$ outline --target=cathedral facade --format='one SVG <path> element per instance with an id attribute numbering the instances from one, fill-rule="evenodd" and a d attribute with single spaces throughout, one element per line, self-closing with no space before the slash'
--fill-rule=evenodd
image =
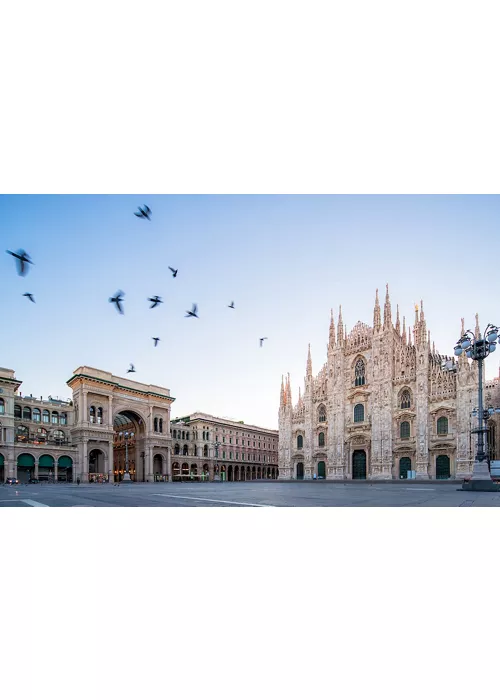
<path id="1" fill-rule="evenodd" d="M 302 479 L 323 478 L 331 480 L 362 479 L 460 479 L 471 475 L 476 442 L 471 431 L 476 425 L 472 412 L 477 405 L 478 379 L 477 365 L 462 355 L 457 360 L 437 354 L 426 327 L 423 305 L 416 306 L 413 330 L 400 323 L 399 308 L 393 325 L 389 292 L 387 287 L 383 319 L 377 289 L 372 327 L 358 321 L 349 334 L 344 327 L 340 308 L 336 330 L 332 311 L 326 362 L 317 375 L 313 376 L 310 346 L 307 361 L 304 391 L 299 390 L 298 402 L 293 405 L 290 376 L 281 385 L 279 416 L 279 479 Z"/>

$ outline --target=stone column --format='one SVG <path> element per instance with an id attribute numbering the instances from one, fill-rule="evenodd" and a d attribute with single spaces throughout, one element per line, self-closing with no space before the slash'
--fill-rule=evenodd
<path id="1" fill-rule="evenodd" d="M 80 477 L 82 482 L 88 482 L 88 444 L 86 440 L 82 444 L 81 458 L 80 471 L 79 469 Z"/>
<path id="2" fill-rule="evenodd" d="M 87 390 L 83 390 L 82 407 L 82 411 L 81 422 L 86 423 L 90 422 L 89 421 L 87 406 Z M 87 474 L 88 472 L 88 468 L 87 470 Z"/>
<path id="3" fill-rule="evenodd" d="M 58 466 L 56 458 L 54 461 L 54 482 L 57 483 L 58 479 Z"/>
<path id="4" fill-rule="evenodd" d="M 39 478 L 39 461 L 37 457 L 35 460 L 35 465 L 34 478 L 37 479 Z"/>
<path id="5" fill-rule="evenodd" d="M 109 474 L 108 473 L 109 479 L 109 483 L 114 483 L 114 465 L 113 444 L 113 440 L 108 441 L 108 464 L 107 466 Z"/>
<path id="6" fill-rule="evenodd" d="M 168 448 L 167 453 L 167 473 L 166 471 L 168 481 L 172 481 L 172 477 L 171 456 L 171 448 Z"/>
<path id="7" fill-rule="evenodd" d="M 112 399 L 112 395 L 108 395 L 108 427 L 113 430 L 113 418 Z"/>

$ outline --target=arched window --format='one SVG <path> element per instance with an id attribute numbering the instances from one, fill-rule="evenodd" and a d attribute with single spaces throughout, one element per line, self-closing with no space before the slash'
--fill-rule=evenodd
<path id="1" fill-rule="evenodd" d="M 325 445 L 325 434 L 322 432 L 321 432 L 318 437 L 318 443 L 319 447 L 324 447 Z"/>
<path id="2" fill-rule="evenodd" d="M 362 404 L 357 404 L 354 408 L 354 422 L 363 422 L 364 420 L 364 405 Z"/>
<path id="3" fill-rule="evenodd" d="M 186 434 L 186 440 L 190 441 L 189 440 L 189 431 L 187 431 Z"/>
<path id="4" fill-rule="evenodd" d="M 403 438 L 409 438 L 410 436 L 410 423 L 407 421 L 402 421 L 400 425 L 400 437 Z"/>
<path id="5" fill-rule="evenodd" d="M 17 427 L 16 432 L 16 441 L 19 442 L 28 442 L 29 432 L 27 427 L 22 425 Z"/>
<path id="6" fill-rule="evenodd" d="M 409 391 L 408 390 L 404 390 L 401 395 L 401 406 L 400 404 L 401 409 L 410 409 L 411 405 L 411 396 Z"/>
<path id="7" fill-rule="evenodd" d="M 437 421 L 437 433 L 441 435 L 449 434 L 448 433 L 448 418 L 444 417 L 440 417 Z"/>
<path id="8" fill-rule="evenodd" d="M 355 386 L 360 386 L 365 384 L 365 363 L 361 358 L 356 361 L 355 367 Z"/>
<path id="9" fill-rule="evenodd" d="M 96 415 L 95 407 L 94 406 L 90 406 L 89 413 L 89 419 L 90 423 L 95 423 Z"/>
<path id="10" fill-rule="evenodd" d="M 57 444 L 62 444 L 65 440 L 65 435 L 63 431 L 61 430 L 53 430 L 50 437 L 51 441 L 55 442 Z"/>
<path id="11" fill-rule="evenodd" d="M 158 432 L 158 418 L 155 417 L 154 420 L 154 432 Z"/>
<path id="12" fill-rule="evenodd" d="M 35 438 L 35 444 L 38 443 L 42 443 L 42 444 L 46 443 L 47 437 L 47 430 L 43 428 L 38 428 L 37 431 Z"/>
<path id="13" fill-rule="evenodd" d="M 182 438 L 184 441 L 185 437 L 185 431 L 182 431 Z"/>
<path id="14" fill-rule="evenodd" d="M 17 405 L 15 405 L 14 408 L 14 418 L 21 419 L 22 417 L 22 411 L 21 406 Z"/>
<path id="15" fill-rule="evenodd" d="M 297 448 L 299 449 L 303 449 L 303 437 L 302 435 L 298 435 L 297 438 Z"/>
<path id="16" fill-rule="evenodd" d="M 35 422 L 40 423 L 41 421 L 41 414 L 40 409 L 36 408 L 34 408 L 32 414 L 32 420 Z"/>
<path id="17" fill-rule="evenodd" d="M 186 456 L 188 455 L 188 445 L 185 444 L 183 448 L 183 455 Z"/>
<path id="18" fill-rule="evenodd" d="M 204 457 L 208 457 L 209 456 L 208 451 L 208 445 L 204 445 L 204 450 L 203 455 Z"/>
<path id="19" fill-rule="evenodd" d="M 42 416 L 42 422 L 46 424 L 50 423 L 50 414 L 48 410 L 44 410 Z"/>
<path id="20" fill-rule="evenodd" d="M 57 425 L 59 422 L 59 415 L 57 411 L 53 411 L 52 413 L 51 420 L 52 424 L 53 424 Z"/>
<path id="21" fill-rule="evenodd" d="M 172 436 L 175 440 L 177 437 L 176 431 L 177 432 L 174 428 L 172 435 Z"/>
<path id="22" fill-rule="evenodd" d="M 66 425 L 67 423 L 67 414 L 65 413 L 61 413 L 60 418 L 60 425 Z"/>
<path id="23" fill-rule="evenodd" d="M 193 454 L 196 458 L 197 454 L 197 448 L 195 444 Z"/>
<path id="24" fill-rule="evenodd" d="M 1 397 L 0 400 L 0 414 L 4 414 L 5 412 L 5 403 L 3 399 Z"/>
<path id="25" fill-rule="evenodd" d="M 326 410 L 324 405 L 321 405 L 318 410 L 318 422 L 326 422 Z"/>
<path id="26" fill-rule="evenodd" d="M 31 410 L 29 407 L 25 406 L 23 409 L 23 413 L 22 416 L 23 420 L 31 420 Z"/>
<path id="27" fill-rule="evenodd" d="M 161 417 L 159 420 L 159 432 L 162 433 L 163 433 L 163 420 Z"/>
<path id="28" fill-rule="evenodd" d="M 209 431 L 207 431 L 206 436 L 206 440 L 209 441 L 210 439 L 209 435 Z"/>
<path id="29" fill-rule="evenodd" d="M 180 448 L 179 444 L 176 444 L 174 448 L 174 454 L 179 455 L 180 453 Z"/>
<path id="30" fill-rule="evenodd" d="M 102 424 L 103 422 L 103 410 L 100 406 L 97 410 L 97 422 L 98 424 Z"/>

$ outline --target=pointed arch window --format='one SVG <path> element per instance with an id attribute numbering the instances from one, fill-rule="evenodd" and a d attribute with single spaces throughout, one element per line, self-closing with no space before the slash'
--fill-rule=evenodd
<path id="1" fill-rule="evenodd" d="M 354 422 L 363 422 L 364 420 L 364 405 L 362 404 L 357 404 L 354 408 Z"/>
<path id="2" fill-rule="evenodd" d="M 355 386 L 361 386 L 365 384 L 365 363 L 361 358 L 356 361 L 355 367 Z"/>
<path id="3" fill-rule="evenodd" d="M 297 438 L 297 448 L 299 449 L 303 449 L 303 437 L 302 435 L 298 435 Z"/>
<path id="4" fill-rule="evenodd" d="M 401 395 L 401 403 L 400 405 L 401 409 L 410 409 L 411 405 L 411 396 L 409 390 L 404 390 Z"/>
<path id="5" fill-rule="evenodd" d="M 324 405 L 321 405 L 318 410 L 318 422 L 326 422 L 326 409 Z"/>
<path id="6" fill-rule="evenodd" d="M 324 432 L 320 432 L 318 438 L 318 443 L 319 447 L 324 447 L 325 445 L 325 436 Z"/>
<path id="7" fill-rule="evenodd" d="M 448 418 L 441 416 L 437 421 L 437 434 L 441 435 L 445 435 L 448 434 Z"/>
<path id="8" fill-rule="evenodd" d="M 407 421 L 402 421 L 400 425 L 400 437 L 403 438 L 409 438 L 410 436 L 410 423 Z"/>

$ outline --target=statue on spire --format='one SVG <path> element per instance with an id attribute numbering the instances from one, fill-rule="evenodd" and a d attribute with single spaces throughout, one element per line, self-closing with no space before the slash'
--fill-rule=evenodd
<path id="1" fill-rule="evenodd" d="M 339 313 L 337 329 L 337 343 L 342 346 L 344 336 L 343 335 L 343 324 L 341 306 L 340 304 L 339 309 Z"/>
<path id="2" fill-rule="evenodd" d="M 331 309 L 331 317 L 329 333 L 329 347 L 332 348 L 334 347 L 336 343 L 335 334 L 335 326 L 333 313 L 333 309 Z"/>
<path id="3" fill-rule="evenodd" d="M 312 365 L 311 354 L 310 345 L 309 343 L 308 350 L 308 355 L 306 369 L 306 376 L 308 377 L 312 377 Z"/>
<path id="4" fill-rule="evenodd" d="M 388 284 L 386 284 L 386 295 L 384 308 L 384 312 L 383 329 L 386 330 L 392 328 L 392 319 L 391 306 L 390 302 Z"/>
<path id="5" fill-rule="evenodd" d="M 376 296 L 374 309 L 373 326 L 375 332 L 379 332 L 381 327 L 381 313 L 379 300 L 378 293 L 378 289 L 376 289 Z"/>
<path id="6" fill-rule="evenodd" d="M 280 407 L 285 405 L 286 403 L 286 401 L 284 389 L 283 374 L 282 377 L 281 383 L 280 400 Z"/>
<path id="7" fill-rule="evenodd" d="M 288 377 L 286 393 L 286 397 L 287 405 L 292 406 L 292 399 L 291 388 L 290 377 L 290 373 L 288 373 Z"/>
<path id="8" fill-rule="evenodd" d="M 398 335 L 402 334 L 401 333 L 400 322 L 399 308 L 399 306 L 397 303 L 397 308 L 396 323 L 395 328 Z"/>

